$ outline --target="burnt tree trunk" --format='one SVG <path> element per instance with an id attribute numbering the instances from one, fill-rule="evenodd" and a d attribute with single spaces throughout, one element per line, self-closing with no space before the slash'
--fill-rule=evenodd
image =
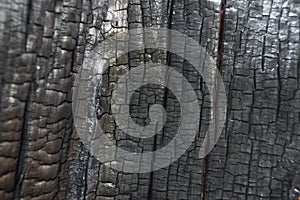
<path id="1" fill-rule="evenodd" d="M 300 170 L 300 77 L 299 46 L 300 37 L 299 8 L 291 0 L 196 0 L 25 0 L 1 0 L 0 5 L 0 138 L 0 199 L 95 199 L 99 200 L 124 199 L 288 199 L 293 178 Z M 151 173 L 139 174 L 129 174 L 112 170 L 92 157 L 80 141 L 73 124 L 72 109 L 72 85 L 83 63 L 85 53 L 109 36 L 129 29 L 157 26 L 176 30 L 191 36 L 201 44 L 215 60 L 224 80 L 228 98 L 228 107 L 226 124 L 222 135 L 214 149 L 205 159 L 198 159 L 198 153 L 201 143 L 201 133 L 197 136 L 195 141 L 188 151 L 170 166 Z M 185 75 L 202 95 L 201 130 L 208 127 L 210 108 L 206 106 L 208 94 L 200 74 L 192 74 L 190 66 L 181 58 L 166 52 L 146 51 L 131 53 L 125 59 L 116 61 L 103 76 L 101 90 L 105 92 L 99 98 L 99 120 L 105 120 L 105 124 L 112 124 L 108 130 L 115 138 L 117 144 L 135 150 L 139 147 L 146 151 L 160 148 L 171 138 L 180 117 L 174 114 L 173 122 L 163 130 L 164 137 L 158 136 L 142 143 L 122 134 L 118 128 L 113 125 L 109 107 L 112 86 L 120 74 L 149 58 L 171 66 Z M 172 95 L 163 89 L 149 86 L 146 90 L 157 90 L 157 101 L 173 112 L 177 106 Z M 141 91 L 135 97 L 139 103 L 133 114 L 145 114 L 144 108 L 149 97 L 142 96 Z M 144 123 L 144 119 L 136 119 L 136 123 Z"/>

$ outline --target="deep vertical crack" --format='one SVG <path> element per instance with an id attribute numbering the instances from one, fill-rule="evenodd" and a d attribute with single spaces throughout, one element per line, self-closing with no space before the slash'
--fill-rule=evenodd
<path id="1" fill-rule="evenodd" d="M 32 100 L 32 94 L 34 90 L 34 78 L 35 74 L 36 73 L 32 72 L 32 79 L 29 86 L 24 109 L 23 123 L 22 126 L 20 140 L 19 152 L 18 155 L 19 155 L 17 163 L 17 167 L 15 175 L 15 184 L 13 196 L 13 199 L 20 199 L 21 194 L 21 190 L 24 177 L 24 173 L 26 169 L 25 163 L 25 159 L 28 146 L 28 125 L 30 116 L 30 112 L 31 108 L 30 107 Z M 24 47 L 25 51 L 24 54 L 27 50 L 27 48 L 28 36 L 29 32 L 30 18 L 32 7 L 33 5 L 32 0 L 28 0 L 27 4 L 26 29 L 24 41 Z"/>
<path id="2" fill-rule="evenodd" d="M 221 70 L 222 60 L 223 40 L 224 30 L 225 18 L 226 0 L 222 0 L 221 2 L 220 9 L 220 21 L 218 37 L 218 42 L 217 61 L 217 67 L 221 74 L 222 68 Z M 201 185 L 202 186 L 201 188 L 200 199 L 203 200 L 205 199 L 206 181 L 207 172 L 208 164 L 208 160 L 209 156 L 206 156 L 203 160 L 202 174 Z M 217 89 L 218 87 L 218 82 L 215 82 L 214 89 L 214 100 L 217 99 L 218 93 Z M 213 105 L 214 108 L 212 109 L 215 109 L 216 105 Z M 214 115 L 216 115 L 216 111 L 214 111 Z M 216 75 L 217 76 L 218 76 L 217 72 Z"/>

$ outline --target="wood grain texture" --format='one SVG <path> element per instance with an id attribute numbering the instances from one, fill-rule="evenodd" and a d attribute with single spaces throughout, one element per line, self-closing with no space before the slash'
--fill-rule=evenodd
<path id="1" fill-rule="evenodd" d="M 0 183 L 0 199 L 6 200 L 15 199 L 87 199 L 106 200 L 145 199 L 149 200 L 164 199 L 196 199 L 288 199 L 289 194 L 295 175 L 300 173 L 300 66 L 299 62 L 300 14 L 297 2 L 289 0 L 227 0 L 221 1 L 203 0 L 15 0 L 2 0 L 0 4 Z M 149 140 L 138 140 L 123 133 L 112 121 L 109 105 L 111 98 L 111 90 L 120 74 L 149 60 L 172 66 L 189 80 L 197 92 L 201 106 L 201 127 L 195 141 L 184 155 L 170 166 L 154 172 L 142 174 L 128 174 L 112 170 L 95 159 L 82 144 L 74 128 L 72 114 L 72 85 L 88 51 L 113 34 L 135 28 L 155 26 L 174 29 L 188 35 L 198 41 L 215 60 L 222 75 L 226 88 L 229 101 L 226 124 L 222 135 L 213 151 L 204 160 L 198 158 L 198 152 L 210 119 L 209 94 L 200 74 L 194 72 L 193 67 L 182 58 L 171 53 L 148 49 L 130 53 L 126 56 L 116 60 L 110 60 L 109 69 L 103 75 L 99 91 L 97 112 L 102 123 L 108 124 L 106 131 L 112 135 L 117 145 L 132 151 L 148 151 L 160 148 L 170 141 L 180 124 L 179 106 L 173 94 L 166 89 L 152 85 L 141 88 L 132 99 L 135 106 L 131 107 L 131 114 L 137 124 L 144 124 L 147 120 L 147 104 L 158 103 L 164 106 L 169 113 L 168 123 L 161 133 Z"/>

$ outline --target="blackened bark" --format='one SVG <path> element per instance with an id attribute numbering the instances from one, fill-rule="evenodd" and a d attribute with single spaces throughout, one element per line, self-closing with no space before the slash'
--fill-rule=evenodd
<path id="1" fill-rule="evenodd" d="M 44 0 L 10 1 L 0 1 L 0 114 L 0 199 L 173 199 L 287 199 L 296 173 L 300 173 L 300 81 L 299 42 L 300 34 L 299 11 L 291 0 L 229 0 L 225 1 L 165 0 L 158 1 L 148 0 Z M 112 34 L 134 28 L 157 26 L 174 29 L 193 37 L 213 56 L 221 72 L 227 91 L 229 105 L 226 126 L 217 145 L 205 160 L 197 158 L 203 136 L 199 134 L 191 147 L 180 159 L 169 166 L 154 172 L 142 174 L 128 174 L 114 171 L 94 159 L 81 143 L 73 126 L 71 105 L 72 85 L 77 73 L 81 66 L 86 52 Z M 143 90 L 158 93 L 154 103 L 163 104 L 173 117 L 161 134 L 147 141 L 140 141 L 125 135 L 113 125 L 109 107 L 112 86 L 121 73 L 151 59 L 154 61 L 169 65 L 185 75 L 197 91 L 202 106 L 201 117 L 201 132 L 207 129 L 210 117 L 209 96 L 201 76 L 192 72 L 192 67 L 180 57 L 169 53 L 152 50 L 129 53 L 127 57 L 110 63 L 109 70 L 103 76 L 103 82 L 101 86 L 102 95 L 99 99 L 99 119 L 111 125 L 107 131 L 114 136 L 117 144 L 133 151 L 145 151 L 160 148 L 169 141 L 176 129 L 180 120 L 176 110 L 178 106 L 173 95 L 164 89 L 150 86 Z M 132 116 L 147 116 L 145 109 L 151 99 L 140 90 L 134 98 L 138 103 L 137 107 L 132 109 Z M 135 122 L 143 124 L 146 118 L 141 119 L 137 118 Z"/>

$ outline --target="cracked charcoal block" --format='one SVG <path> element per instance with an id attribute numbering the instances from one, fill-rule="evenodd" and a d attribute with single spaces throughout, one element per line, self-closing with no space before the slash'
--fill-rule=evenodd
<path id="1" fill-rule="evenodd" d="M 95 199 L 99 200 L 182 199 L 288 199 L 291 191 L 297 184 L 295 178 L 300 172 L 300 100 L 299 39 L 300 41 L 299 0 L 186 0 L 79 0 L 57 1 L 30 0 L 24 1 L 16 0 L 0 2 L 0 184 L 0 196 L 2 200 L 19 199 Z M 208 87 L 199 73 L 194 73 L 194 68 L 180 56 L 154 49 L 131 52 L 116 59 L 104 54 L 105 64 L 109 68 L 99 78 L 95 111 L 106 133 L 115 144 L 134 152 L 144 152 L 162 148 L 173 138 L 180 123 L 180 106 L 174 95 L 163 87 L 148 85 L 136 91 L 130 100 L 132 104 L 130 113 L 136 123 L 142 125 L 149 123 L 148 106 L 156 103 L 164 106 L 168 114 L 166 126 L 154 137 L 143 139 L 136 138 L 126 134 L 113 122 L 110 106 L 112 92 L 116 86 L 117 79 L 128 70 L 150 61 L 169 65 L 185 76 L 196 92 L 201 108 L 200 130 L 191 146 L 177 161 L 166 167 L 154 172 L 139 174 L 130 174 L 114 170 L 96 160 L 81 142 L 73 123 L 72 108 L 72 86 L 77 74 L 82 68 L 83 61 L 87 53 L 108 37 L 130 29 L 155 26 L 174 29 L 186 34 L 200 43 L 215 60 L 222 75 L 228 98 L 228 108 L 226 124 L 219 140 L 212 152 L 204 159 L 199 159 L 198 154 L 211 118 L 210 101 Z M 181 89 L 181 80 L 178 80 L 178 88 Z M 142 36 L 137 43 L 143 44 Z"/>

